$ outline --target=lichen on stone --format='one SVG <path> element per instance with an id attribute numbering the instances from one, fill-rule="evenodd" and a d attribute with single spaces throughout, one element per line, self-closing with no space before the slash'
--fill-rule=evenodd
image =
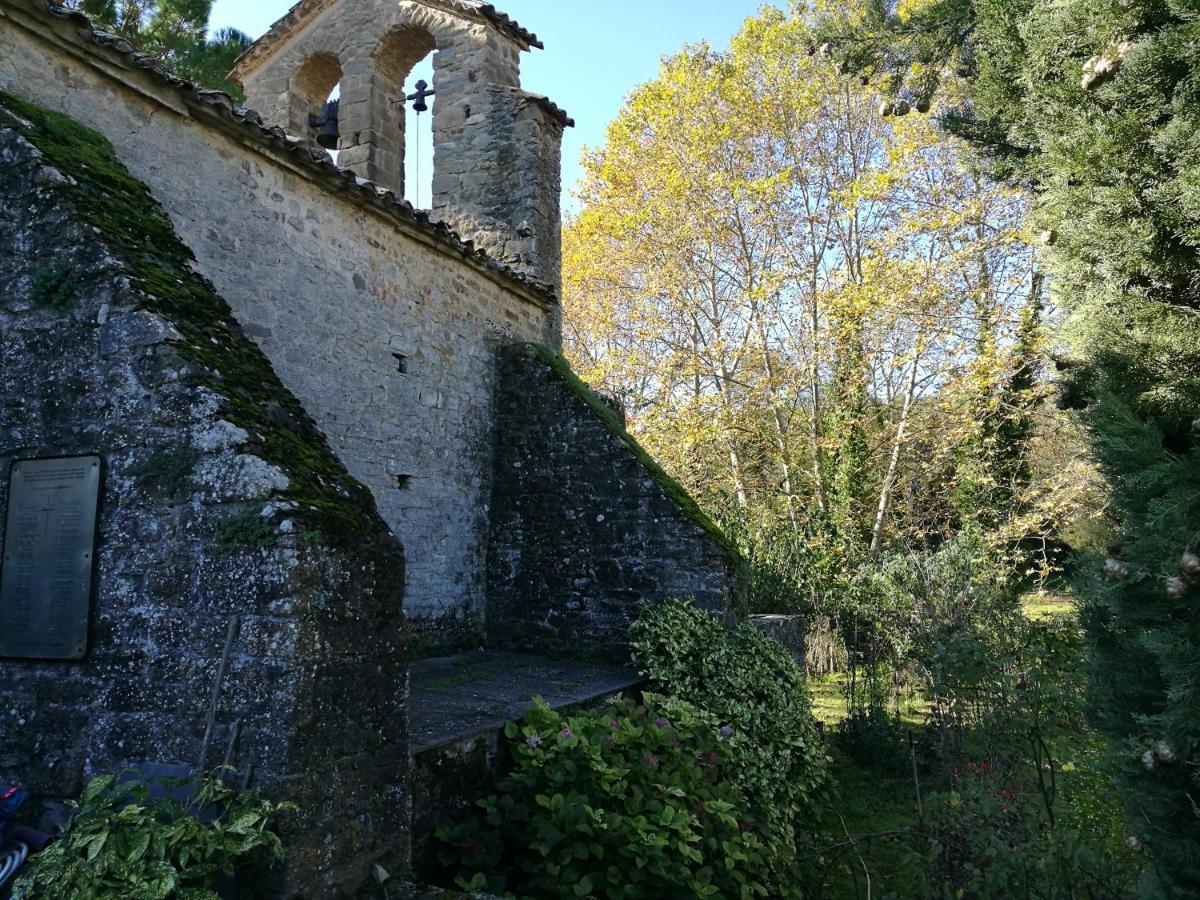
<path id="1" fill-rule="evenodd" d="M 168 339 L 203 384 L 219 397 L 221 417 L 248 436 L 241 452 L 254 455 L 284 473 L 289 484 L 278 493 L 296 505 L 293 517 L 306 528 L 319 532 L 326 540 L 344 542 L 379 535 L 386 531 L 369 491 L 349 475 L 298 400 L 283 386 L 266 357 L 239 327 L 228 304 L 194 268 L 195 257 L 177 236 L 173 224 L 147 187 L 123 166 L 107 138 L 60 113 L 40 108 L 0 90 L 0 125 L 17 131 L 42 154 L 45 163 L 63 175 L 46 188 L 64 192 L 79 217 L 97 231 L 142 299 L 143 310 L 169 324 Z M 57 263 L 39 279 L 47 306 L 58 308 L 68 303 L 82 276 Z"/>

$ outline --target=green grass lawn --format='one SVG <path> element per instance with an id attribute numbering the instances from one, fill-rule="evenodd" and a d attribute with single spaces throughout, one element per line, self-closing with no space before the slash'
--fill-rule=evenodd
<path id="1" fill-rule="evenodd" d="M 885 897 L 907 900 L 931 896 L 925 877 L 932 846 L 912 833 L 921 831 L 912 777 L 881 774 L 857 763 L 836 747 L 833 751 L 833 774 L 838 786 L 827 826 L 829 843 L 818 850 L 814 869 L 821 883 L 817 895 L 824 900 L 859 900 L 866 897 Z"/>
<path id="2" fill-rule="evenodd" d="M 813 704 L 813 711 L 816 718 L 827 726 L 832 726 L 845 719 L 847 714 L 846 700 L 844 695 L 845 675 L 840 675 L 809 678 L 808 684 Z"/>
<path id="3" fill-rule="evenodd" d="M 844 674 L 809 678 L 808 684 L 813 704 L 813 711 L 816 718 L 828 727 L 832 727 L 843 721 L 848 716 L 845 692 L 848 676 Z M 928 706 L 919 692 L 907 691 L 900 697 L 898 711 L 902 722 L 907 725 L 918 726 L 924 723 Z"/>
<path id="4" fill-rule="evenodd" d="M 1077 602 L 1075 598 L 1067 593 L 1043 592 L 1031 592 L 1022 598 L 1022 604 L 1027 615 L 1032 619 L 1042 619 L 1057 616 L 1068 616 L 1073 615 L 1076 609 Z"/>

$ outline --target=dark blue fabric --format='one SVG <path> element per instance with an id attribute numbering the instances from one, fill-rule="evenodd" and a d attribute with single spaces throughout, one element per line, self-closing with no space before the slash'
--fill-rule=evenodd
<path id="1" fill-rule="evenodd" d="M 0 787 L 0 820 L 11 820 L 28 800 L 29 796 L 28 792 L 18 787 Z"/>

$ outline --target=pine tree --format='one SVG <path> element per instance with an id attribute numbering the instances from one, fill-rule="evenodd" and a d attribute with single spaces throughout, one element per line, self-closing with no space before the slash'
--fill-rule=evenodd
<path id="1" fill-rule="evenodd" d="M 253 43 L 248 35 L 235 29 L 225 28 L 217 31 L 210 37 L 186 42 L 174 56 L 170 66 L 175 73 L 202 86 L 225 91 L 241 102 L 245 98 L 240 88 L 227 79 L 237 59 Z"/>
<path id="2" fill-rule="evenodd" d="M 871 523 L 868 511 L 871 499 L 870 450 L 866 426 L 868 407 L 867 362 L 863 348 L 862 321 L 853 320 L 840 322 L 836 329 L 835 348 L 832 377 L 821 426 L 826 452 L 823 458 L 828 496 L 829 520 L 826 524 L 838 540 L 848 560 L 859 560 L 865 557 L 871 538 Z"/>
<path id="3" fill-rule="evenodd" d="M 971 141 L 992 174 L 1028 187 L 1037 200 L 1030 225 L 1043 236 L 1044 262 L 1056 298 L 1071 314 L 1068 330 L 1075 356 L 1067 385 L 1086 421 L 1095 458 L 1108 478 L 1121 537 L 1086 585 L 1085 623 L 1092 651 L 1091 692 L 1094 717 L 1110 739 L 1129 811 L 1128 847 L 1146 852 L 1150 863 L 1142 894 L 1152 897 L 1200 896 L 1200 557 L 1200 299 L 1200 0 L 867 0 L 854 21 L 828 22 L 821 47 L 883 84 L 885 115 L 935 109 L 947 131 Z"/>
<path id="4" fill-rule="evenodd" d="M 976 300 L 976 357 L 972 364 L 972 380 L 977 386 L 967 403 L 970 426 L 958 451 L 955 468 L 957 484 L 952 498 L 962 527 L 969 530 L 993 530 L 1006 518 L 1008 510 L 1000 495 L 1001 482 L 996 473 L 996 459 L 999 449 L 999 429 L 1003 406 L 1000 349 L 998 345 L 996 318 L 988 304 Z"/>
<path id="5" fill-rule="evenodd" d="M 87 15 L 96 27 L 119 35 L 139 51 L 155 58 L 171 71 L 204 87 L 224 91 L 239 99 L 243 99 L 241 92 L 227 77 L 239 55 L 250 46 L 251 38 L 236 29 L 225 28 L 210 37 L 207 32 L 213 0 L 73 0 L 65 5 Z"/>

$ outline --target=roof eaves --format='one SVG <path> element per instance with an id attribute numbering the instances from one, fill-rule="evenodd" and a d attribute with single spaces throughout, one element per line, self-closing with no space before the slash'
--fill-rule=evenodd
<path id="1" fill-rule="evenodd" d="M 272 47 L 289 34 L 300 28 L 313 16 L 329 7 L 336 0 L 299 0 L 244 52 L 235 61 L 230 77 L 241 84 L 241 79 L 252 68 L 251 64 L 269 53 Z M 472 0 L 442 0 L 441 6 L 467 14 L 477 14 L 528 48 L 544 49 L 544 45 L 534 33 L 524 28 L 516 21 L 496 8 L 493 4 L 476 2 Z"/>

